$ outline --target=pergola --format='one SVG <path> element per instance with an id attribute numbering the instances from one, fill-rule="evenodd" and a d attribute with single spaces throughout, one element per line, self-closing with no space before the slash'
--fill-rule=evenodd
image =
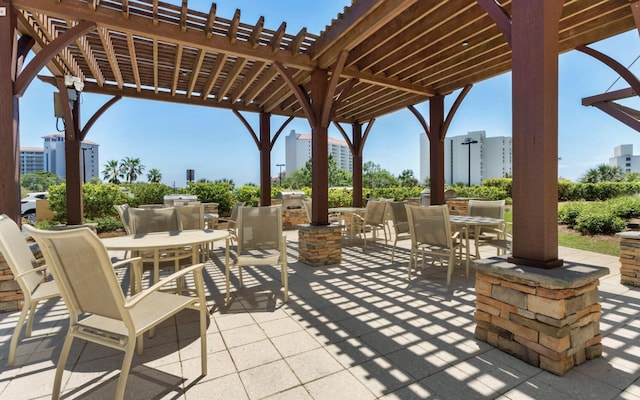
<path id="1" fill-rule="evenodd" d="M 123 96 L 230 109 L 243 120 L 255 140 L 261 159 L 261 204 L 270 204 L 270 150 L 284 127 L 271 134 L 270 115 L 306 118 L 312 128 L 313 188 L 312 225 L 328 225 L 327 129 L 331 122 L 337 125 L 354 153 L 354 206 L 362 202 L 362 151 L 375 118 L 408 107 L 422 124 L 430 140 L 431 202 L 444 203 L 444 137 L 457 108 L 473 84 L 511 70 L 513 78 L 513 179 L 514 221 L 513 262 L 548 268 L 560 265 L 557 246 L 557 114 L 558 54 L 636 28 L 640 2 L 631 0 L 354 0 L 318 35 L 306 32 L 288 33 L 284 22 L 275 30 L 266 29 L 262 18 L 252 25 L 240 22 L 240 9 L 230 19 L 217 15 L 214 3 L 207 14 L 189 9 L 186 0 L 179 7 L 155 0 L 0 0 L 0 212 L 19 220 L 19 99 L 43 66 L 54 76 L 47 80 L 60 88 L 66 124 L 68 223 L 82 223 L 80 143 L 97 117 Z M 83 91 L 114 96 L 83 127 L 79 126 L 79 103 L 70 108 L 64 75 L 75 76 L 85 83 Z M 257 134 L 239 112 L 260 113 L 260 124 Z M 430 108 L 428 121 L 413 106 L 428 99 Z M 458 93 L 451 109 L 446 113 L 443 99 L 454 92 Z M 37 55 L 23 68 L 29 50 Z M 351 125 L 350 135 L 341 127 Z"/>

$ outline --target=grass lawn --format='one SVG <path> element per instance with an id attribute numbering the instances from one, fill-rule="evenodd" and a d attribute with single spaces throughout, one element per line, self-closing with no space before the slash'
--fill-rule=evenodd
<path id="1" fill-rule="evenodd" d="M 558 245 L 560 246 L 595 252 L 608 255 L 619 256 L 620 252 L 619 244 L 619 240 L 616 236 L 608 235 L 597 235 L 591 236 L 587 235 L 583 235 L 578 232 L 572 230 L 563 225 L 559 225 L 558 230 Z M 512 214 L 510 206 L 505 212 L 505 221 L 512 222 Z"/>

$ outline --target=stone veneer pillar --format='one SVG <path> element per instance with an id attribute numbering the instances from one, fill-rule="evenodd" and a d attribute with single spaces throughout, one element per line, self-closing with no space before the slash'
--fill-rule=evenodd
<path id="1" fill-rule="evenodd" d="M 337 264 L 341 263 L 342 229 L 342 225 L 334 224 L 323 226 L 317 226 L 306 224 L 298 225 L 299 239 L 299 253 L 298 260 L 314 267 Z"/>
<path id="2" fill-rule="evenodd" d="M 625 285 L 640 286 L 640 232 L 636 231 L 630 231 L 617 233 L 616 236 L 620 237 L 620 283 Z"/>
<path id="3" fill-rule="evenodd" d="M 598 289 L 599 278 L 609 273 L 608 268 L 566 262 L 563 267 L 548 270 L 508 263 L 505 255 L 475 261 L 476 275 L 476 337 L 530 364 L 558 375 L 563 375 L 574 366 L 601 355 L 602 349 L 599 323 L 601 312 Z"/>

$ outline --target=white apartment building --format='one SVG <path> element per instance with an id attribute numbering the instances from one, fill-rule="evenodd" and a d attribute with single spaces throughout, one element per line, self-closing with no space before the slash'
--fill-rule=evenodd
<path id="1" fill-rule="evenodd" d="M 492 178 L 499 178 L 512 174 L 512 138 L 507 136 L 493 137 L 486 137 L 486 131 L 474 131 L 462 136 L 446 137 L 444 145 L 445 171 L 445 184 L 450 185 L 461 182 L 465 184 L 478 185 L 484 180 Z M 420 134 L 420 179 L 422 183 L 431 176 L 429 172 L 430 164 L 429 141 L 425 132 Z"/>
<path id="2" fill-rule="evenodd" d="M 65 138 L 64 134 L 54 134 L 43 137 L 44 141 L 44 169 L 60 176 L 66 179 L 65 148 Z M 99 164 L 98 149 L 99 145 L 91 141 L 86 140 L 81 142 L 81 152 L 80 156 L 81 178 L 84 183 L 95 177 L 99 177 Z"/>
<path id="3" fill-rule="evenodd" d="M 298 134 L 294 129 L 285 137 L 285 171 L 289 173 L 305 166 L 306 162 L 311 158 L 311 134 Z M 328 150 L 336 162 L 339 169 L 343 169 L 353 172 L 353 157 L 346 142 L 341 140 L 328 137 Z"/>
<path id="4" fill-rule="evenodd" d="M 625 144 L 614 147 L 614 157 L 609 159 L 609 165 L 613 167 L 620 167 L 624 173 L 633 172 L 640 172 L 640 155 L 633 155 L 633 144 Z"/>
<path id="5" fill-rule="evenodd" d="M 44 164 L 44 148 L 26 147 L 20 147 L 20 174 L 33 173 L 43 171 L 45 171 Z"/>

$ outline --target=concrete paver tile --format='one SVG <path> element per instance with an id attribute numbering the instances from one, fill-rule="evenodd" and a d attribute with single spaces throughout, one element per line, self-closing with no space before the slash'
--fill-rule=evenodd
<path id="1" fill-rule="evenodd" d="M 259 366 L 239 373 L 241 379 L 250 399 L 259 399 L 281 392 L 299 385 L 299 381 L 284 360 L 280 360 L 271 363 L 265 364 Z"/>

